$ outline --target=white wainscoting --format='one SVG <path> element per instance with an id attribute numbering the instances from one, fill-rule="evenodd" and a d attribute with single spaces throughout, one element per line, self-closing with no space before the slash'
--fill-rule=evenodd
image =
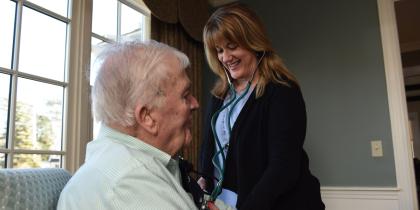
<path id="1" fill-rule="evenodd" d="M 326 206 L 326 210 L 404 210 L 399 208 L 399 190 L 396 188 L 367 188 L 363 187 L 359 188 L 351 187 L 322 187 L 321 192 L 323 201 Z"/>

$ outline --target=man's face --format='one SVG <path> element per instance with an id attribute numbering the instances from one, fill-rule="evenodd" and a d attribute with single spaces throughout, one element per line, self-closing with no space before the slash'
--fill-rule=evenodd
<path id="1" fill-rule="evenodd" d="M 185 145 L 189 145 L 192 139 L 191 129 L 192 123 L 192 111 L 196 110 L 199 106 L 196 99 L 191 92 L 191 83 L 185 71 L 181 69 L 179 62 L 173 55 L 168 59 L 169 63 L 167 66 L 174 69 L 169 69 L 170 79 L 163 87 L 165 94 L 163 102 L 156 110 L 158 129 L 158 137 L 159 141 L 162 141 L 162 150 L 173 156 Z"/>

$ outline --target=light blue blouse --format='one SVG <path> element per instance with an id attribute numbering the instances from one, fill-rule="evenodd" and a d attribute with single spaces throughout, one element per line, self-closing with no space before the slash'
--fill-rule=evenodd
<path id="1" fill-rule="evenodd" d="M 225 158 L 227 156 L 228 148 L 227 144 L 229 144 L 230 134 L 229 129 L 232 129 L 236 121 L 236 120 L 249 97 L 253 91 L 253 87 L 249 89 L 249 90 L 244 97 L 239 100 L 233 108 L 232 106 L 236 103 L 231 103 L 228 107 L 221 112 L 220 113 L 216 121 L 215 130 L 221 144 L 224 149 Z M 217 198 L 223 201 L 227 204 L 231 206 L 236 206 L 237 198 L 237 194 L 227 189 L 223 188 L 221 193 Z M 222 157 L 222 154 L 220 153 L 217 158 L 217 159 L 222 169 L 224 164 Z M 231 100 L 232 96 L 228 95 L 224 101 L 223 106 L 227 104 Z M 219 179 L 221 176 L 218 170 L 215 167 L 214 173 L 215 177 Z M 232 110 L 230 118 L 230 127 L 228 124 L 228 113 Z M 237 93 L 236 100 L 243 94 L 245 90 L 244 91 Z M 215 152 L 220 151 L 216 142 L 215 145 L 216 145 Z"/>

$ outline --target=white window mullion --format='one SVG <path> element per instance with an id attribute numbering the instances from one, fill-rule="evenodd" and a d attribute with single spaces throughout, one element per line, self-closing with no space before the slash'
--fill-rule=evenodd
<path id="1" fill-rule="evenodd" d="M 19 78 L 24 78 L 48 84 L 56 85 L 57 86 L 65 87 L 69 84 L 66 82 L 64 82 L 56 80 L 43 77 L 26 73 L 22 72 L 16 72 L 16 73 Z"/>
<path id="2" fill-rule="evenodd" d="M 144 5 L 144 3 L 136 1 L 133 2 L 133 0 L 117 0 L 120 2 L 126 5 L 142 14 L 147 17 L 150 17 L 151 13 L 148 9 L 146 5 Z"/>
<path id="3" fill-rule="evenodd" d="M 89 82 L 85 73 L 88 69 L 91 39 L 92 0 L 74 1 L 72 6 L 71 31 L 69 35 L 71 40 L 69 54 L 69 78 L 68 76 L 69 85 L 66 89 L 66 95 L 67 101 L 64 112 L 66 121 L 63 134 L 65 138 L 65 143 L 63 146 L 65 152 L 64 161 L 64 167 L 71 172 L 75 172 L 81 165 L 84 161 L 84 153 L 87 142 L 91 140 L 92 132 L 89 96 L 90 91 L 89 86 Z"/>
<path id="4" fill-rule="evenodd" d="M 117 36 L 116 40 L 119 41 L 121 41 L 121 12 L 122 14 L 121 9 L 121 3 L 119 0 L 117 3 Z"/>
<path id="5" fill-rule="evenodd" d="M 93 32 L 92 33 L 92 37 L 96 38 L 97 39 L 101 40 L 108 43 L 114 43 L 115 41 L 111 39 L 105 37 L 97 34 Z"/>
<path id="6" fill-rule="evenodd" d="M 12 75 L 13 73 L 13 71 L 12 70 L 1 67 L 0 68 L 0 73 L 9 74 L 7 75 Z"/>
<path id="7" fill-rule="evenodd" d="M 0 67 L 0 73 L 8 74 L 9 75 L 16 76 L 20 78 L 24 78 L 40 82 L 64 87 L 68 86 L 68 84 L 69 83 L 56 80 L 43 77 L 23 72 L 14 71 Z"/>
<path id="8" fill-rule="evenodd" d="M 43 155 L 41 154 L 54 155 L 65 155 L 65 151 L 47 150 L 33 150 L 19 149 L 15 149 L 14 152 L 16 154 L 37 154 Z M 7 153 L 11 151 L 8 149 L 0 149 L 1 154 L 2 153 Z"/>
<path id="9" fill-rule="evenodd" d="M 63 97 L 63 101 L 64 103 L 62 109 L 62 117 L 63 121 L 62 125 L 61 142 L 61 150 L 65 153 L 61 157 L 61 167 L 64 168 L 66 167 L 66 157 L 68 153 L 66 144 L 70 144 L 68 141 L 67 131 L 69 123 L 68 105 L 69 101 L 69 84 L 71 84 L 70 77 L 71 57 L 72 43 L 73 43 L 71 35 L 73 30 L 75 30 L 73 27 L 73 9 L 74 11 L 73 3 L 78 0 L 72 1 L 74 0 L 68 0 L 67 11 L 67 17 L 70 17 L 70 21 L 67 25 L 67 32 L 66 43 L 67 43 L 66 47 L 65 80 L 68 85 L 64 88 Z"/>
<path id="10" fill-rule="evenodd" d="M 14 38 L 15 36 L 13 47 L 13 57 L 12 70 L 15 72 L 11 76 L 11 86 L 10 90 L 11 92 L 9 100 L 10 100 L 9 110 L 8 139 L 7 146 L 10 151 L 7 156 L 6 167 L 11 169 L 13 166 L 13 161 L 15 141 L 15 119 L 16 115 L 17 81 L 17 76 L 16 72 L 18 71 L 19 59 L 20 40 L 21 34 L 22 18 L 23 2 L 18 0 L 16 7 L 16 15 L 14 33 L 15 33 Z"/>
<path id="11" fill-rule="evenodd" d="M 27 1 L 24 1 L 23 5 L 36 11 L 54 18 L 66 23 L 69 23 L 70 21 L 70 19 L 54 12 L 37 5 Z"/>

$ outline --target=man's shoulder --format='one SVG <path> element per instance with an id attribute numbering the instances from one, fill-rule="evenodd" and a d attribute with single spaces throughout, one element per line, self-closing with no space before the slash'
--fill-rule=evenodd
<path id="1" fill-rule="evenodd" d="M 110 203 L 101 201 L 103 198 L 113 200 L 114 192 L 120 188 L 121 182 L 129 182 L 128 177 L 135 178 L 148 177 L 153 175 L 143 162 L 138 160 L 135 156 L 139 154 L 134 154 L 119 144 L 110 144 L 90 152 L 94 152 L 90 158 L 79 168 L 66 185 L 62 192 L 61 191 L 59 206 L 64 207 L 61 209 L 90 209 L 87 207 L 100 203 L 103 205 L 111 205 Z M 78 207 L 74 208 L 65 207 L 68 205 Z"/>
<path id="2" fill-rule="evenodd" d="M 87 157 L 84 165 L 89 168 L 91 167 L 104 172 L 107 175 L 106 171 L 118 171 L 123 173 L 133 167 L 142 167 L 148 159 L 147 155 L 143 154 L 142 151 L 133 149 L 121 143 L 114 141 L 104 141 L 99 143 L 93 142 L 89 143 L 87 151 Z M 119 173 L 111 173 L 112 176 L 117 176 Z"/>

